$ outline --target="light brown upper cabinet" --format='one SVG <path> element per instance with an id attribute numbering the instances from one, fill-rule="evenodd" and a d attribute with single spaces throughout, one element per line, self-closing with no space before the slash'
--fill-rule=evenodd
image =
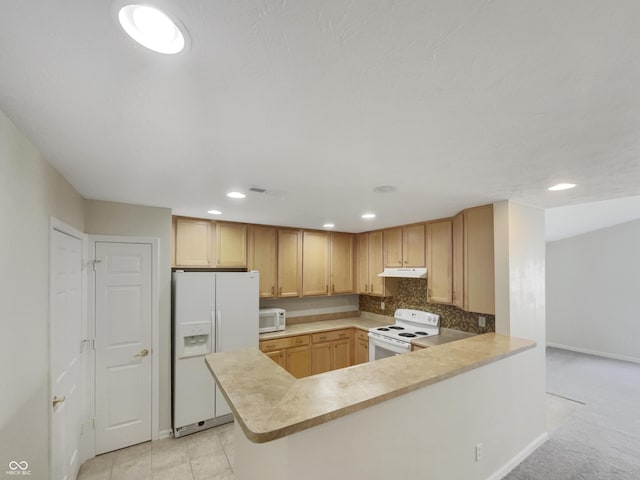
<path id="1" fill-rule="evenodd" d="M 345 294 L 354 292 L 354 235 L 347 233 L 331 233 L 330 238 L 331 287 L 330 290 L 331 294 Z"/>
<path id="2" fill-rule="evenodd" d="M 259 294 L 260 298 L 273 298 L 276 296 L 277 274 L 277 229 L 274 227 L 265 227 L 252 224 L 249 228 L 248 269 L 259 271 Z"/>
<path id="3" fill-rule="evenodd" d="M 418 224 L 384 230 L 384 266 L 389 268 L 400 267 L 426 267 L 425 248 L 425 224 Z"/>
<path id="4" fill-rule="evenodd" d="M 369 234 L 366 233 L 357 235 L 356 246 L 356 292 L 362 294 L 369 294 Z"/>
<path id="5" fill-rule="evenodd" d="M 239 223 L 215 222 L 216 256 L 216 267 L 247 267 L 247 225 Z"/>
<path id="6" fill-rule="evenodd" d="M 383 255 L 383 231 L 376 231 L 357 235 L 357 292 L 362 294 L 377 295 L 384 296 L 385 290 L 384 278 L 376 276 L 384 270 Z"/>
<path id="7" fill-rule="evenodd" d="M 278 269 L 277 267 L 278 286 L 277 297 L 299 297 L 301 293 L 302 255 L 302 232 L 298 230 L 288 229 L 278 229 Z"/>
<path id="8" fill-rule="evenodd" d="M 198 219 L 177 217 L 175 220 L 175 265 L 181 267 L 210 267 L 214 266 L 213 243 L 214 229 L 211 221 Z"/>
<path id="9" fill-rule="evenodd" d="M 468 311 L 480 313 L 495 314 L 494 232 L 493 227 L 493 204 L 464 210 L 463 215 L 464 263 L 464 304 L 463 308 Z"/>
<path id="10" fill-rule="evenodd" d="M 403 249 L 402 228 L 395 228 L 391 229 L 383 230 L 384 256 L 384 267 L 403 267 Z"/>
<path id="11" fill-rule="evenodd" d="M 448 304 L 452 302 L 452 220 L 445 220 L 439 222 L 427 223 L 426 228 L 427 250 L 427 300 L 431 302 Z"/>
<path id="12" fill-rule="evenodd" d="M 307 296 L 324 295 L 329 294 L 329 278 L 330 238 L 328 232 L 304 231 L 302 245 L 303 251 L 302 270 L 303 268 L 302 281 L 303 296 Z"/>
<path id="13" fill-rule="evenodd" d="M 464 214 L 461 212 L 452 219 L 452 238 L 453 260 L 453 277 L 452 304 L 459 308 L 464 308 L 464 231 L 463 227 L 464 219 Z"/>

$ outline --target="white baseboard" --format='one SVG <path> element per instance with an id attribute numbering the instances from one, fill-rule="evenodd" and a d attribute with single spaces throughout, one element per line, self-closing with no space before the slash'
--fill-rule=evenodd
<path id="1" fill-rule="evenodd" d="M 635 363 L 640 363 L 640 358 L 621 355 L 614 354 L 587 349 L 571 346 L 549 342 L 547 342 L 545 346 L 551 347 L 592 355 L 624 361 Z"/>
<path id="2" fill-rule="evenodd" d="M 158 438 L 159 440 L 172 437 L 172 430 L 170 429 L 166 429 L 168 430 L 163 430 L 159 431 L 159 436 Z"/>
<path id="3" fill-rule="evenodd" d="M 500 480 L 508 474 L 549 438 L 548 433 L 546 432 L 535 439 L 509 461 L 490 476 L 487 480 Z"/>

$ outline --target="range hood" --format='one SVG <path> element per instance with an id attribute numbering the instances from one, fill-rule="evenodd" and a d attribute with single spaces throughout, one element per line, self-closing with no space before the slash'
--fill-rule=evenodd
<path id="1" fill-rule="evenodd" d="M 427 268 L 385 268 L 383 272 L 377 275 L 380 277 L 407 278 L 426 278 L 427 274 Z"/>

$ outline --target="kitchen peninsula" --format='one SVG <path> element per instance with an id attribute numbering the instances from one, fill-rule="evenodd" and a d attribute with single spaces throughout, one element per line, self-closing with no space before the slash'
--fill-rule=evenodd
<path id="1" fill-rule="evenodd" d="M 236 417 L 235 459 L 237 479 L 350 478 L 384 479 L 389 478 L 424 478 L 424 472 L 430 472 L 429 478 L 487 478 L 517 452 L 524 448 L 533 432 L 518 430 L 518 403 L 532 393 L 527 381 L 518 375 L 518 366 L 524 356 L 532 354 L 536 344 L 532 341 L 489 333 L 386 359 L 299 379 L 295 378 L 256 349 L 250 349 L 207 355 L 206 361 Z M 475 462 L 475 449 L 478 443 L 484 444 L 485 458 Z"/>

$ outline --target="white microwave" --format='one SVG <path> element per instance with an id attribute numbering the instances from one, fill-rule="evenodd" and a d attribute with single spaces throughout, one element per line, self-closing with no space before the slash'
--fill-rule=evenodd
<path id="1" fill-rule="evenodd" d="M 260 333 L 284 330 L 286 325 L 286 313 L 284 309 L 278 308 L 267 308 L 259 310 L 259 331 Z"/>

